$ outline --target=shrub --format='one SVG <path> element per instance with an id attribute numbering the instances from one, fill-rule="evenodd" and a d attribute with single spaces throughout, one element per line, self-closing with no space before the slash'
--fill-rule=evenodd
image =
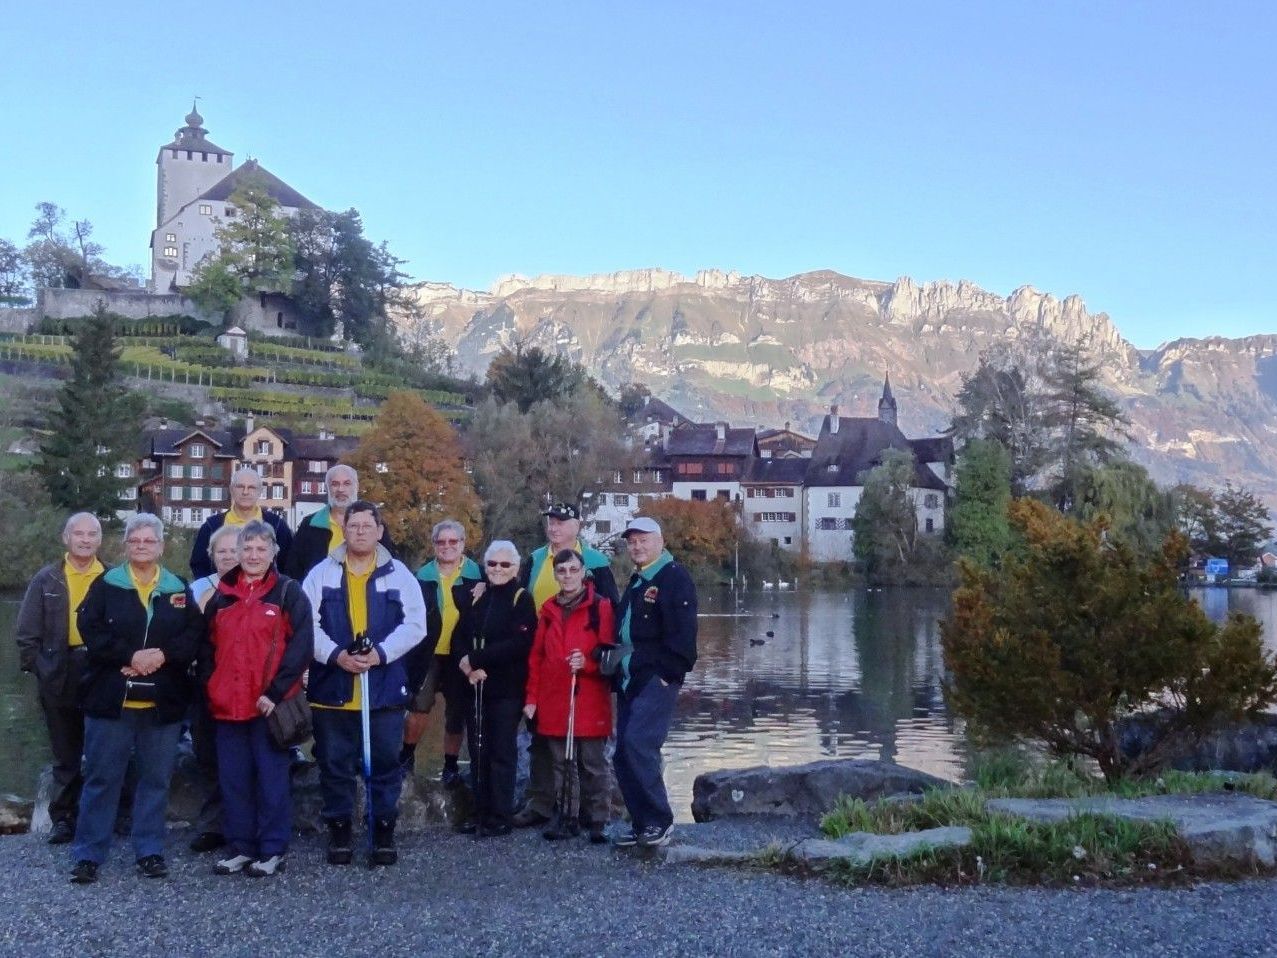
<path id="1" fill-rule="evenodd" d="M 943 648 L 951 677 L 945 694 L 954 713 L 969 720 L 976 737 L 994 741 L 1039 742 L 1057 756 L 1077 755 L 1092 758 L 1108 781 L 1157 770 L 1175 753 L 1225 722 L 1239 720 L 1277 700 L 1277 667 L 1262 647 L 1258 622 L 1237 614 L 1218 627 L 1178 589 L 1178 569 L 1187 556 L 1187 543 L 1177 532 L 1168 537 L 1159 556 L 1140 556 L 1125 544 L 1106 541 L 1103 519 L 1085 524 L 1066 518 L 1039 502 L 1018 499 L 1008 508 L 1013 532 L 1025 541 L 996 574 L 963 561 L 952 610 L 942 627 Z M 1159 717 L 1147 748 L 1136 757 L 1124 754 L 1120 744 L 1120 723 L 1132 714 L 1157 710 Z"/>

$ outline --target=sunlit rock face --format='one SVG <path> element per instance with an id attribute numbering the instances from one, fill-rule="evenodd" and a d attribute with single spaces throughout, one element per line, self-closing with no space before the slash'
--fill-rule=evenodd
<path id="1" fill-rule="evenodd" d="M 1163 482 L 1190 481 L 1213 486 L 1229 477 L 1277 499 L 1277 336 L 1175 340 L 1151 351 L 1138 351 L 1104 313 L 1089 313 L 1080 296 L 1055 297 L 1024 285 L 1004 297 L 964 281 L 919 283 L 905 276 L 888 283 L 820 271 L 779 279 L 706 269 L 691 277 L 656 268 L 586 276 L 503 277 L 487 292 L 468 291 L 440 282 L 415 286 L 416 311 L 457 352 L 461 370 L 481 375 L 500 348 L 520 341 L 568 355 L 610 387 L 637 380 L 693 418 L 775 426 L 787 421 L 813 432 L 829 405 L 837 402 L 845 415 L 874 415 L 884 371 L 890 371 L 904 433 L 927 436 L 947 426 L 961 378 L 990 346 L 1044 335 L 1065 342 L 1085 342 L 1102 365 L 1106 386 L 1120 399 L 1130 419 L 1135 456 Z"/>

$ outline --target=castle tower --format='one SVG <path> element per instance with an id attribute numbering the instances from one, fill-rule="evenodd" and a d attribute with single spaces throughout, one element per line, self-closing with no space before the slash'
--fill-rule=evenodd
<path id="1" fill-rule="evenodd" d="M 888 372 L 884 377 L 883 393 L 878 403 L 878 419 L 897 427 L 897 403 L 892 393 Z"/>
<path id="2" fill-rule="evenodd" d="M 193 104 L 191 112 L 185 117 L 186 125 L 176 131 L 174 140 L 160 148 L 157 158 L 157 229 L 169 222 L 184 205 L 195 199 L 231 172 L 233 165 L 233 154 L 215 145 L 207 139 L 207 130 L 202 126 L 203 120 Z"/>

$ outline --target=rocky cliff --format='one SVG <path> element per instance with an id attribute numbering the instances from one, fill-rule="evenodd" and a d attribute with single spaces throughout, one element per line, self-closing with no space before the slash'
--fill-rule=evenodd
<path id="1" fill-rule="evenodd" d="M 693 418 L 725 418 L 739 424 L 776 425 L 786 420 L 811 431 L 831 402 L 851 414 L 873 415 L 884 371 L 889 370 L 899 403 L 901 427 L 910 435 L 931 434 L 947 425 L 962 374 L 975 367 L 980 352 L 995 343 L 1043 334 L 1069 342 L 1084 341 L 1103 363 L 1107 387 L 1121 399 L 1131 419 L 1135 454 L 1161 480 L 1215 484 L 1232 477 L 1277 499 L 1277 336 L 1176 341 L 1143 354 L 1126 341 L 1105 313 L 1090 314 L 1078 295 L 1059 299 L 1024 285 L 1004 298 L 965 281 L 918 283 L 906 277 L 889 284 L 820 270 L 779 280 L 707 269 L 689 278 L 668 270 L 648 269 L 589 276 L 504 277 L 485 294 L 433 282 L 416 287 L 420 310 L 457 352 L 463 368 L 481 374 L 495 351 L 517 340 L 570 355 L 611 387 L 637 380 Z"/>

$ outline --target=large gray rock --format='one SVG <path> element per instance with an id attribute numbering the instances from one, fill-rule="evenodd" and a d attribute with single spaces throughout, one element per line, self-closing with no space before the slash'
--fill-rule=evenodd
<path id="1" fill-rule="evenodd" d="M 1277 862 L 1277 803 L 1242 794 L 1215 793 L 1199 795 L 1170 795 L 1128 799 L 1103 796 L 1075 799 L 995 799 L 985 803 L 988 811 L 1044 822 L 1052 822 L 1083 814 L 1101 814 L 1134 821 L 1170 821 L 1188 845 L 1196 861 L 1203 864 L 1273 867 Z"/>
<path id="2" fill-rule="evenodd" d="M 951 783 L 925 773 L 886 762 L 867 760 L 828 760 L 788 767 L 761 766 L 743 769 L 724 769 L 700 775 L 694 780 L 692 810 L 695 821 L 704 822 L 725 816 L 746 815 L 780 815 L 817 817 L 830 810 L 840 795 L 871 800 L 899 793 L 919 793 L 928 789 L 949 787 Z"/>
<path id="3" fill-rule="evenodd" d="M 1228 725 L 1205 736 L 1201 741 L 1181 749 L 1170 757 L 1170 765 L 1179 770 L 1202 771 L 1223 770 L 1250 773 L 1262 771 L 1277 772 L 1277 714 L 1263 714 L 1250 721 Z M 1131 717 L 1122 723 L 1119 734 L 1122 752 L 1132 758 L 1142 754 L 1151 747 L 1158 724 L 1164 720 L 1159 712 L 1152 712 Z"/>
<path id="4" fill-rule="evenodd" d="M 837 839 L 813 838 L 799 843 L 788 850 L 788 854 L 808 862 L 839 860 L 862 866 L 876 860 L 907 857 L 928 849 L 932 850 L 968 846 L 972 839 L 971 829 L 961 826 L 946 826 L 926 830 L 888 835 L 860 832 L 854 832 Z"/>
<path id="5" fill-rule="evenodd" d="M 0 794 L 0 834 L 14 834 L 27 831 L 31 823 L 34 803 L 11 794 Z"/>

